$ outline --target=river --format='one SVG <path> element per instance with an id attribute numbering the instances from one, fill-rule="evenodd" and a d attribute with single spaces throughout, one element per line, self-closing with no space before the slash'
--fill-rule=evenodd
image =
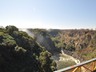
<path id="1" fill-rule="evenodd" d="M 53 59 L 56 61 L 57 65 L 57 69 L 60 69 L 70 66 L 80 63 L 81 62 L 77 59 L 67 54 L 66 55 L 62 49 L 60 54 L 58 54 L 58 53 L 53 55 L 52 58 Z"/>

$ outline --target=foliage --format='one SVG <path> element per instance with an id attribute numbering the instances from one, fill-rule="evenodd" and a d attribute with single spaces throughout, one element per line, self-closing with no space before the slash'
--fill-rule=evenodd
<path id="1" fill-rule="evenodd" d="M 14 26 L 9 26 L 11 25 L 7 26 L 6 27 L 6 31 L 10 34 L 11 34 L 15 31 L 19 31 L 17 30 L 19 29 Z"/>
<path id="2" fill-rule="evenodd" d="M 52 72 L 56 67 L 55 63 L 52 62 L 54 61 L 50 59 L 51 55 L 48 51 L 44 50 L 41 46 L 38 45 L 32 37 L 28 36 L 28 34 L 26 32 L 20 31 L 14 26 L 7 26 L 6 29 L 2 30 L 0 30 L 0 72 Z"/>
<path id="3" fill-rule="evenodd" d="M 43 52 L 41 52 L 40 55 L 39 59 L 41 64 L 41 67 L 44 72 L 52 72 L 51 68 L 54 70 L 56 69 L 56 67 L 55 69 L 56 65 L 54 61 L 50 60 L 51 54 L 47 51 Z M 50 67 L 50 66 L 51 66 L 51 67 Z"/>

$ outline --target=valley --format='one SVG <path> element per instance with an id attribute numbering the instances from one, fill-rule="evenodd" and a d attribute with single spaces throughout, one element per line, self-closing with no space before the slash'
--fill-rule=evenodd
<path id="1" fill-rule="evenodd" d="M 0 28 L 0 64 L 4 66 L 4 70 L 2 67 L 0 70 L 1 72 L 5 70 L 9 71 L 8 72 L 12 71 L 11 72 L 15 71 L 13 72 L 28 72 L 34 71 L 33 72 L 39 71 L 44 72 L 53 72 L 54 70 L 58 70 L 70 66 L 78 64 L 81 62 L 86 61 L 88 60 L 96 57 L 96 30 L 82 29 L 71 29 L 67 30 L 51 29 L 48 30 L 44 29 L 19 29 L 14 26 L 8 26 L 4 28 Z"/>

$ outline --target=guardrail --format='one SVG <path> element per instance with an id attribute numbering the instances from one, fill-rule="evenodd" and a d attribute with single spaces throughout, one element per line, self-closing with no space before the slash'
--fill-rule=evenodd
<path id="1" fill-rule="evenodd" d="M 96 72 L 96 58 L 93 58 L 93 59 L 80 63 L 66 68 L 64 68 L 53 72 Z"/>

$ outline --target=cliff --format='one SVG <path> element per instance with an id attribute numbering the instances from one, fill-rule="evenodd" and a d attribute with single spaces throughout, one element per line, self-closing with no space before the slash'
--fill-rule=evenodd
<path id="1" fill-rule="evenodd" d="M 63 48 L 66 54 L 68 54 L 76 58 L 77 58 L 82 61 L 94 58 L 95 56 L 96 58 L 96 52 L 95 54 L 96 48 L 96 30 L 82 29 L 72 29 L 66 30 L 52 29 L 48 30 L 44 29 L 28 29 L 30 32 L 35 34 L 35 38 L 38 43 L 44 47 L 49 51 L 52 53 L 56 52 L 60 53 L 60 50 Z"/>

